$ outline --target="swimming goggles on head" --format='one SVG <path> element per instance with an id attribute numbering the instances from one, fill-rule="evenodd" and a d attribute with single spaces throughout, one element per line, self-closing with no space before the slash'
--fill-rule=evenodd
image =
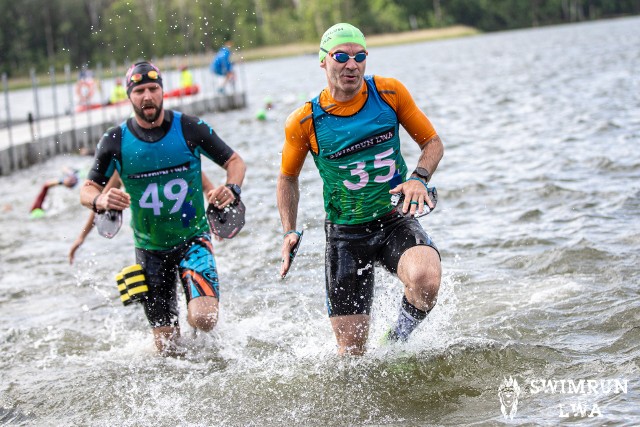
<path id="1" fill-rule="evenodd" d="M 358 63 L 363 62 L 367 57 L 368 53 L 367 51 L 359 52 L 352 56 L 351 56 L 344 52 L 328 52 L 322 49 L 324 51 L 336 61 L 339 63 L 346 63 L 350 59 L 354 59 Z"/>
<path id="2" fill-rule="evenodd" d="M 140 73 L 136 73 L 131 75 L 130 80 L 135 83 L 138 83 L 143 80 L 144 76 L 146 75 L 149 79 L 154 80 L 158 80 L 159 78 L 159 73 L 155 70 L 151 70 L 144 74 Z"/>

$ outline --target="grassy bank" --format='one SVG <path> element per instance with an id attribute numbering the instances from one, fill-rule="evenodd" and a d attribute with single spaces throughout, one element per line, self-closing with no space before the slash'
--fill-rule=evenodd
<path id="1" fill-rule="evenodd" d="M 367 47 L 374 47 L 412 43 L 476 35 L 481 32 L 471 27 L 459 25 L 435 29 L 428 29 L 404 32 L 374 35 L 366 37 Z M 275 46 L 267 46 L 240 50 L 234 54 L 236 60 L 240 58 L 245 61 L 252 61 L 299 55 L 318 54 L 319 41 L 315 43 L 294 43 Z M 189 62 L 196 67 L 208 66 L 215 52 L 194 55 L 189 58 Z M 175 68 L 176 59 L 166 60 L 164 66 L 161 60 L 157 65 L 161 68 Z"/>
<path id="2" fill-rule="evenodd" d="M 383 34 L 367 36 L 367 47 L 373 47 L 421 42 L 442 39 L 468 36 L 478 34 L 479 31 L 471 27 L 458 25 L 444 28 L 419 30 L 406 32 Z M 241 58 L 245 61 L 252 61 L 307 54 L 317 54 L 319 42 L 317 43 L 295 43 L 276 46 L 269 46 L 240 50 L 235 55 L 236 59 Z M 214 52 L 195 54 L 187 58 L 177 56 L 158 59 L 154 60 L 161 70 L 175 69 L 188 62 L 193 67 L 201 67 L 208 66 L 212 59 Z M 29 77 L 9 78 L 8 85 L 10 90 L 27 88 L 31 87 L 31 81 Z M 39 84 L 45 86 L 50 84 L 49 73 L 38 75 Z M 59 71 L 56 80 L 58 84 L 65 83 L 65 76 Z M 116 71 L 116 75 L 121 76 L 126 72 L 123 66 Z M 105 72 L 105 77 L 109 78 L 113 77 L 110 72 Z M 77 74 L 77 70 L 73 70 L 73 79 Z"/>
<path id="3" fill-rule="evenodd" d="M 366 39 L 368 47 L 373 47 L 411 43 L 465 36 L 474 35 L 480 32 L 472 27 L 457 25 L 457 26 L 435 29 L 428 29 L 397 33 L 392 33 L 367 36 Z M 319 40 L 318 43 L 298 43 L 275 46 L 269 46 L 244 50 L 239 53 L 247 61 L 273 58 L 306 54 L 318 54 Z"/>

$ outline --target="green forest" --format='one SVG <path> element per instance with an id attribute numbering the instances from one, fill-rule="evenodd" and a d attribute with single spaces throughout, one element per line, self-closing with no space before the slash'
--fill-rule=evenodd
<path id="1" fill-rule="evenodd" d="M 130 59 L 201 54 L 214 51 L 226 37 L 231 37 L 238 48 L 243 49 L 299 42 L 316 42 L 327 27 L 337 22 L 346 21 L 360 27 L 366 35 L 441 27 L 457 24 L 464 24 L 485 32 L 606 18 L 640 13 L 640 0 L 19 0 L 0 0 L 0 71 L 10 77 L 27 73 L 32 68 L 44 73 L 52 66 L 59 70 L 69 63 L 74 69 L 93 66 L 97 63 L 124 63 Z"/>

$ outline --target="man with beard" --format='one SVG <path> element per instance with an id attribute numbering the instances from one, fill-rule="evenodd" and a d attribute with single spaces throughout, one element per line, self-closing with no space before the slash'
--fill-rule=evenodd
<path id="1" fill-rule="evenodd" d="M 201 153 L 226 170 L 226 184 L 214 188 L 206 193 L 206 200 L 221 209 L 238 200 L 246 169 L 243 159 L 223 141 L 209 125 L 199 118 L 163 108 L 163 90 L 162 77 L 158 68 L 149 62 L 138 62 L 130 67 L 126 74 L 127 93 L 135 114 L 118 126 L 109 129 L 102 137 L 97 147 L 94 163 L 81 192 L 81 204 L 95 212 L 131 208 L 131 226 L 133 230 L 137 264 L 141 267 L 148 290 L 142 301 L 147 318 L 153 331 L 156 348 L 162 355 L 173 355 L 179 352 L 176 342 L 179 334 L 176 282 L 178 273 L 184 290 L 188 309 L 187 320 L 192 327 L 207 332 L 216 325 L 218 317 L 219 293 L 218 277 L 209 228 L 206 218 L 202 184 Z M 126 191 L 113 187 L 102 191 L 113 176 L 120 177 Z"/>

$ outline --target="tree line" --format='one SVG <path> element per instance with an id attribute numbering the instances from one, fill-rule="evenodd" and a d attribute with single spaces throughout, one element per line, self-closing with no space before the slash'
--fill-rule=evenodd
<path id="1" fill-rule="evenodd" d="M 217 49 L 226 38 L 232 38 L 237 46 L 242 49 L 299 42 L 317 42 L 326 28 L 337 22 L 351 22 L 368 35 L 463 24 L 485 31 L 493 31 L 596 19 L 640 13 L 640 1 L 636 0 L 20 0 L 0 0 L 0 71 L 11 77 L 25 74 L 31 67 L 42 73 L 50 68 L 62 69 L 65 64 L 72 64 L 74 68 L 91 67 L 98 63 L 122 63 L 140 58 L 155 58 L 169 55 L 182 56 L 207 53 Z"/>

